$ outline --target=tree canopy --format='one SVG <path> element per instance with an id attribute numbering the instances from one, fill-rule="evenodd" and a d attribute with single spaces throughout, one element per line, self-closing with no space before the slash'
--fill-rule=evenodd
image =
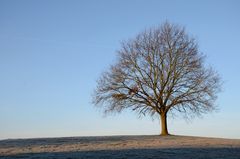
<path id="1" fill-rule="evenodd" d="M 121 47 L 117 52 L 117 62 L 110 67 L 107 71 L 103 73 L 97 82 L 97 87 L 93 95 L 93 104 L 102 106 L 106 112 L 120 112 L 125 109 L 129 109 L 136 111 L 140 114 L 153 116 L 157 114 L 161 120 L 162 129 L 161 134 L 168 135 L 167 124 L 167 116 L 168 112 L 180 112 L 187 116 L 198 115 L 213 111 L 216 107 L 214 103 L 217 97 L 217 93 L 220 89 L 220 79 L 218 73 L 204 63 L 204 55 L 199 51 L 197 41 L 187 34 L 184 28 L 180 26 L 166 22 L 161 26 L 148 29 L 138 34 L 135 38 L 122 42 Z"/>

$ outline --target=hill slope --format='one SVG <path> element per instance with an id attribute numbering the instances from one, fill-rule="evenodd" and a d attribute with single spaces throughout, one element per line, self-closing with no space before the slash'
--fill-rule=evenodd
<path id="1" fill-rule="evenodd" d="M 79 137 L 57 138 L 22 139 L 10 140 L 4 140 L 0 141 L 0 158 L 39 158 L 137 158 L 135 159 L 144 158 L 172 158 L 170 159 L 193 158 L 197 159 L 204 158 L 215 158 L 240 159 L 240 139 L 229 139 L 209 138 L 199 137 L 177 136 L 169 136 L 165 137 L 159 136 L 107 136 L 105 137 Z"/>

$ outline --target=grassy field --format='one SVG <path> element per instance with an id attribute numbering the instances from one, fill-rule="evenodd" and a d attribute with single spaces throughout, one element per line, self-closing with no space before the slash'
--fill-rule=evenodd
<path id="1" fill-rule="evenodd" d="M 82 158 L 105 159 L 116 158 L 120 159 L 123 158 L 146 159 L 153 159 L 157 158 L 162 159 L 186 159 L 190 158 L 199 159 L 240 159 L 240 139 L 231 139 L 209 138 L 200 137 L 178 136 L 168 136 L 164 137 L 160 136 L 107 136 L 105 137 L 78 137 L 56 138 L 23 139 L 0 140 L 0 158 L 6 159 L 19 158 L 35 159 L 38 158 L 69 158 L 67 159 Z"/>

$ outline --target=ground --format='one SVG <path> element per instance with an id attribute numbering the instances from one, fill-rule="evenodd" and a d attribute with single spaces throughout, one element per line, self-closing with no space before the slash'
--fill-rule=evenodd
<path id="1" fill-rule="evenodd" d="M 192 158 L 197 159 L 240 159 L 240 139 L 231 139 L 209 138 L 200 137 L 178 136 L 123 136 L 89 137 L 79 137 L 57 138 L 22 139 L 6 140 L 0 140 L 0 158 L 6 159 L 21 158 L 33 159 L 42 158 L 66 158 L 71 159 L 78 158 L 109 159 L 113 158 L 122 159 L 126 158 L 141 159 L 188 159 Z"/>

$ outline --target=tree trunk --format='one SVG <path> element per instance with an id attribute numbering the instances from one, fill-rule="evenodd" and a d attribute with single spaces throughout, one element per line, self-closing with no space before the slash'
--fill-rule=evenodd
<path id="1" fill-rule="evenodd" d="M 164 136 L 169 135 L 167 127 L 167 114 L 166 113 L 162 113 L 161 115 L 160 113 L 161 119 L 161 134 L 159 135 Z"/>

